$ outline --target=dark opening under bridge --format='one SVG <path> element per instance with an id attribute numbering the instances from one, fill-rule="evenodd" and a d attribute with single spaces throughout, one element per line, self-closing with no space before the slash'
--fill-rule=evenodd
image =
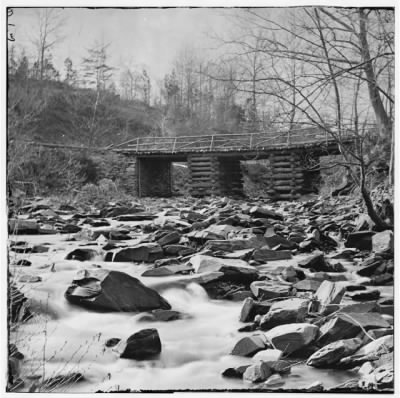
<path id="1" fill-rule="evenodd" d="M 309 191 L 319 176 L 319 161 L 321 156 L 340 154 L 338 139 L 317 128 L 308 128 L 282 132 L 274 132 L 167 137 L 141 137 L 116 145 L 112 145 L 105 148 L 90 148 L 102 152 L 113 151 L 125 156 L 129 164 L 127 175 L 131 191 L 141 197 L 152 196 L 172 196 L 172 162 L 187 162 L 189 173 L 190 194 L 194 196 L 221 195 L 239 195 L 243 193 L 243 177 L 241 161 L 263 160 L 269 171 L 262 178 L 264 185 L 268 187 L 265 194 L 276 200 L 289 200 L 298 198 L 302 193 Z M 338 137 L 341 144 L 352 145 L 355 141 L 355 135 L 347 129 Z M 89 148 L 31 142 L 31 144 L 53 148 L 59 148 L 83 151 Z M 310 163 L 314 170 L 310 169 Z"/>
<path id="2" fill-rule="evenodd" d="M 262 177 L 268 187 L 267 194 L 271 197 L 278 200 L 297 198 L 312 185 L 312 181 L 319 175 L 319 171 L 310 171 L 306 164 L 318 165 L 320 156 L 340 154 L 338 140 L 317 128 L 307 128 L 288 132 L 228 134 L 169 137 L 141 137 L 113 147 L 112 149 L 129 156 L 134 189 L 139 196 L 170 196 L 172 192 L 172 175 L 171 166 L 173 162 L 187 162 L 190 176 L 190 193 L 194 196 L 243 194 L 243 181 L 241 161 L 258 160 L 265 159 L 269 170 L 268 175 Z M 340 138 L 340 142 L 351 144 L 355 139 L 351 131 L 345 131 Z"/>

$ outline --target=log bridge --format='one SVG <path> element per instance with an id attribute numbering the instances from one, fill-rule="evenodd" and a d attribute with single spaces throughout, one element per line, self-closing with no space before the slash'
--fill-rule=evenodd
<path id="1" fill-rule="evenodd" d="M 295 200 L 310 187 L 311 181 L 320 172 L 310 172 L 304 165 L 305 159 L 318 166 L 320 156 L 340 154 L 338 140 L 317 128 L 306 128 L 288 132 L 268 133 L 223 134 L 196 136 L 162 137 L 141 137 L 112 147 L 111 149 L 124 154 L 129 158 L 131 179 L 134 191 L 140 197 L 160 196 L 164 197 L 172 195 L 172 162 L 187 162 L 190 175 L 190 192 L 192 196 L 226 195 L 230 196 L 243 194 L 243 179 L 241 161 L 258 160 L 265 159 L 269 169 L 268 175 L 262 179 L 268 188 L 266 194 L 276 200 Z M 344 131 L 340 137 L 340 143 L 353 143 L 356 137 L 349 131 Z"/>

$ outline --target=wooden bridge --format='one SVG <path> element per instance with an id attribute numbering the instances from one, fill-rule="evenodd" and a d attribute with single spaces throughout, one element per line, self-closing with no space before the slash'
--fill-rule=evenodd
<path id="1" fill-rule="evenodd" d="M 317 128 L 308 128 L 282 132 L 266 133 L 226 134 L 195 136 L 163 137 L 141 137 L 109 148 L 129 156 L 135 190 L 139 196 L 169 196 L 172 192 L 172 175 L 171 166 L 172 162 L 187 162 L 190 174 L 190 192 L 194 196 L 243 194 L 243 183 L 241 161 L 264 159 L 269 171 L 263 178 L 268 188 L 267 194 L 276 200 L 295 199 L 311 188 L 319 175 L 319 171 L 311 171 L 304 165 L 311 162 L 314 166 L 319 164 L 319 156 L 339 153 L 338 140 Z M 354 135 L 347 129 L 339 138 L 342 143 L 354 143 Z"/>
<path id="2" fill-rule="evenodd" d="M 172 162 L 187 162 L 190 176 L 190 193 L 194 196 L 219 195 L 240 195 L 243 191 L 243 180 L 241 162 L 246 161 L 263 159 L 268 168 L 268 174 L 263 176 L 264 186 L 268 186 L 267 194 L 276 200 L 295 199 L 311 189 L 319 175 L 319 171 L 310 171 L 308 165 L 318 166 L 320 156 L 339 154 L 338 139 L 317 128 L 308 128 L 282 132 L 251 133 L 237 134 L 220 134 L 197 136 L 159 137 L 141 137 L 116 145 L 95 149 L 101 151 L 114 151 L 127 157 L 129 178 L 132 183 L 132 191 L 141 197 L 152 196 L 170 196 L 172 192 Z M 339 138 L 342 144 L 352 144 L 356 138 L 351 131 L 345 130 Z M 38 144 L 43 146 L 64 147 L 60 145 Z M 68 147 L 71 149 L 84 149 L 84 147 Z"/>

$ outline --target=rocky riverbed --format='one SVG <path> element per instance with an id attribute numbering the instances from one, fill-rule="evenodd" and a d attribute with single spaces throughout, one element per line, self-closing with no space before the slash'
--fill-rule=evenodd
<path id="1" fill-rule="evenodd" d="M 200 390 L 331 391 L 391 391 L 393 387 L 393 269 L 393 231 L 377 231 L 357 199 L 347 198 L 275 203 L 215 198 L 202 199 L 175 198 L 171 199 L 144 199 L 129 203 L 112 203 L 100 209 L 55 204 L 45 199 L 33 200 L 9 218 L 9 294 L 10 298 L 9 391 L 29 391 L 76 392 L 158 390 Z"/>

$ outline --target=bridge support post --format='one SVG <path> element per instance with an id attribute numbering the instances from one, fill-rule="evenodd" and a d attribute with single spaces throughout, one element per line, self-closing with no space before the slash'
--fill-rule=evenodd
<path id="1" fill-rule="evenodd" d="M 192 196 L 199 196 L 218 195 L 221 193 L 219 179 L 219 162 L 217 157 L 212 154 L 193 154 L 188 156 L 188 165 L 190 173 L 190 192 Z"/>
<path id="2" fill-rule="evenodd" d="M 124 180 L 125 182 L 126 180 L 126 188 L 127 192 L 132 193 L 130 194 L 138 195 L 138 166 L 137 157 L 135 156 L 127 156 L 126 159 L 128 166 L 126 170 L 126 174 Z"/>
<path id="3" fill-rule="evenodd" d="M 282 151 L 282 152 L 271 154 L 270 158 L 271 180 L 271 188 L 268 192 L 275 200 L 292 200 L 296 199 L 300 196 L 300 192 L 303 182 L 303 177 L 298 154 L 294 152 Z"/>
<path id="4" fill-rule="evenodd" d="M 172 164 L 170 160 L 159 158 L 137 158 L 136 162 L 137 190 L 138 196 L 141 197 L 153 196 L 160 197 L 167 197 L 172 195 L 172 177 L 171 168 Z"/>
<path id="5" fill-rule="evenodd" d="M 221 194 L 229 196 L 231 195 L 235 195 L 243 196 L 243 180 L 240 162 L 239 158 L 231 158 L 219 157 L 219 179 Z"/>

